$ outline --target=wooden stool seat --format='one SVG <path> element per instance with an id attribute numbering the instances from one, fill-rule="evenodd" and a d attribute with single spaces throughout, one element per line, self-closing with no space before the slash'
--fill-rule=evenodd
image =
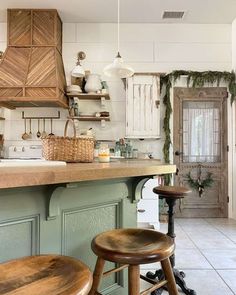
<path id="1" fill-rule="evenodd" d="M 92 275 L 88 267 L 80 261 L 70 257 L 55 255 L 42 255 L 38 256 L 30 256 L 0 264 L 0 294 L 19 295 L 54 295 L 58 294 L 65 295 L 85 295 L 89 293 L 92 285 Z"/>
<path id="2" fill-rule="evenodd" d="M 160 198 L 178 198 L 176 199 L 182 198 L 192 192 L 188 189 L 187 188 L 178 186 L 158 186 L 153 189 L 153 192 L 159 195 Z"/>
<path id="3" fill-rule="evenodd" d="M 164 259 L 172 254 L 174 250 L 174 247 L 172 239 L 162 233 L 151 230 L 141 229 L 117 229 L 102 233 L 95 237 L 92 243 L 92 248 L 94 252 L 97 256 L 101 257 L 106 260 L 123 264 L 143 264 L 150 263 L 163 260 Z"/>

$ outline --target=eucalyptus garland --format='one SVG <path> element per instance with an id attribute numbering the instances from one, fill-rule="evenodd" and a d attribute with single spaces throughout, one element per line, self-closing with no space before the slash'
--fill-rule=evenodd
<path id="1" fill-rule="evenodd" d="M 163 127 L 165 134 L 165 139 L 164 143 L 163 150 L 164 159 L 165 163 L 170 163 L 170 154 L 171 138 L 170 121 L 170 117 L 172 112 L 172 108 L 170 98 L 170 90 L 174 82 L 182 76 L 187 76 L 187 86 L 192 88 L 203 87 L 207 83 L 212 85 L 216 82 L 219 87 L 221 81 L 227 83 L 229 91 L 231 95 L 231 103 L 233 103 L 236 97 L 236 77 L 234 72 L 220 71 L 206 71 L 202 72 L 194 71 L 177 70 L 165 75 L 161 76 L 161 89 L 164 94 L 163 98 L 163 102 L 165 106 L 165 114 Z M 170 176 L 167 176 L 165 179 L 166 184 L 170 184 Z"/>

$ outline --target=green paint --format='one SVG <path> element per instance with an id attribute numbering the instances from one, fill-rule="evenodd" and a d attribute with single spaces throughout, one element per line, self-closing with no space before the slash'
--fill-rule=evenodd
<path id="1" fill-rule="evenodd" d="M 138 201 L 142 186 L 140 180 L 143 184 L 142 178 L 127 178 L 115 180 L 83 182 L 59 186 L 45 186 L 25 188 L 7 189 L 0 190 L 0 260 L 3 261 L 19 257 L 36 254 L 51 253 L 57 253 L 72 256 L 82 260 L 93 270 L 95 264 L 96 258 L 92 252 L 90 246 L 92 238 L 97 234 L 105 230 L 122 227 L 136 227 L 137 205 L 134 200 Z M 105 279 L 102 286 L 103 294 L 122 295 L 127 294 L 127 273 L 126 271 L 118 275 L 110 276 Z M 107 263 L 106 270 L 114 266 L 110 263 Z"/>

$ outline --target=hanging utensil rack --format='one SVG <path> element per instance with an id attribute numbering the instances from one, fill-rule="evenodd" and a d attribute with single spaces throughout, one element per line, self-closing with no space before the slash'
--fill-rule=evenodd
<path id="1" fill-rule="evenodd" d="M 54 119 L 52 120 L 56 119 L 60 119 L 61 118 L 60 111 L 58 111 L 58 115 L 56 116 L 50 116 L 46 117 L 42 116 L 38 117 L 32 117 L 28 116 L 30 117 L 25 116 L 24 110 L 22 113 L 22 119 L 26 119 L 37 120 L 41 120 L 46 119 L 44 120 L 50 119 Z"/>

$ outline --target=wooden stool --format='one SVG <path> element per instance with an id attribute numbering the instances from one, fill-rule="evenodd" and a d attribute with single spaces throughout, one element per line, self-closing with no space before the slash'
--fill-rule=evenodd
<path id="1" fill-rule="evenodd" d="M 173 254 L 174 248 L 174 244 L 171 238 L 161 233 L 152 230 L 138 229 L 117 229 L 102 233 L 95 237 L 92 242 L 92 249 L 98 257 L 94 272 L 94 279 L 91 291 L 90 291 L 89 295 L 99 294 L 98 289 L 102 276 L 106 276 L 113 273 L 120 271 L 127 267 L 128 267 L 128 281 L 129 295 L 140 295 L 138 294 L 146 295 L 155 290 L 167 284 L 170 295 L 178 295 L 178 293 L 169 258 Z M 140 264 L 146 264 L 160 261 L 162 266 L 165 277 L 161 282 L 157 282 L 140 275 Z M 120 266 L 104 273 L 103 272 L 105 261 L 110 261 L 121 265 Z M 140 294 L 140 277 L 154 285 Z"/>
<path id="2" fill-rule="evenodd" d="M 54 295 L 58 294 L 75 295 L 87 295 L 91 289 L 92 281 L 92 275 L 88 267 L 80 261 L 70 257 L 55 255 L 42 255 L 38 256 L 30 256 L 0 264 L 0 294 L 23 295 Z"/>
<path id="3" fill-rule="evenodd" d="M 167 204 L 169 208 L 168 213 L 168 231 L 167 235 L 172 238 L 172 239 L 175 243 L 175 237 L 176 237 L 174 229 L 174 209 L 177 200 L 183 198 L 189 194 L 192 191 L 184 187 L 172 186 L 158 186 L 160 187 L 155 187 L 153 190 L 154 193 L 158 194 L 160 199 L 165 199 Z M 184 282 L 185 273 L 174 268 L 175 266 L 175 255 L 174 252 L 170 258 L 170 261 L 172 266 L 175 279 L 177 284 L 186 295 L 196 295 L 196 292 L 194 290 L 187 288 L 185 281 Z M 153 279 L 158 278 L 159 280 L 163 280 L 164 274 L 162 270 L 157 270 L 154 275 L 152 272 L 148 272 L 146 275 L 148 278 Z M 158 295 L 162 293 L 163 289 L 159 291 Z"/>

